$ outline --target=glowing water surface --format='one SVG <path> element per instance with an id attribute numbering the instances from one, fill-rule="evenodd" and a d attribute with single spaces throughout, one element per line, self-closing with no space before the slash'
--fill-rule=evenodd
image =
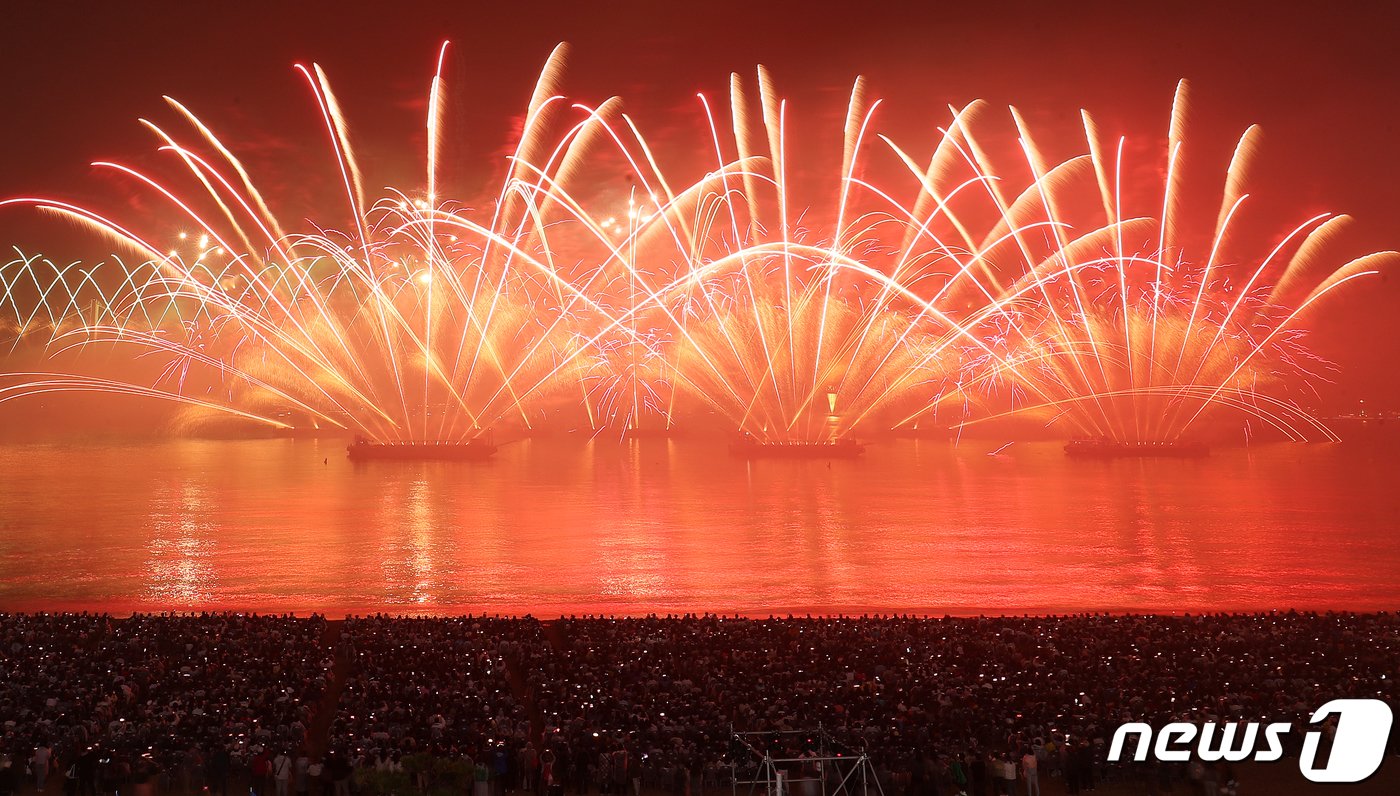
<path id="1" fill-rule="evenodd" d="M 1068 461 L 1054 443 L 1018 444 L 989 457 L 1002 441 L 895 441 L 873 444 L 862 461 L 744 461 L 732 458 L 720 439 L 640 440 L 535 439 L 506 444 L 493 462 L 350 464 L 337 440 L 164 441 L 0 445 L 0 610 L 93 609 L 371 612 L 647 613 L 653 611 L 1011 613 L 1107 609 L 1184 611 L 1281 608 L 1396 609 L 1400 604 L 1400 484 L 1387 444 L 1274 445 L 1218 450 L 1207 460 Z"/>

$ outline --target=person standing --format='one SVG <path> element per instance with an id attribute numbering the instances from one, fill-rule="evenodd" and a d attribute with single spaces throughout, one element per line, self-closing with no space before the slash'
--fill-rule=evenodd
<path id="1" fill-rule="evenodd" d="M 310 790 L 310 772 L 311 762 L 307 753 L 303 750 L 298 755 L 293 765 L 293 784 L 295 793 L 299 796 L 307 796 Z"/>
<path id="2" fill-rule="evenodd" d="M 7 755 L 0 755 L 0 796 L 14 796 L 19 787 L 19 780 L 17 772 L 13 766 L 11 758 Z"/>
<path id="3" fill-rule="evenodd" d="M 626 788 L 630 783 L 629 769 L 631 764 L 631 757 L 625 746 L 620 745 L 611 754 L 608 768 L 612 779 L 612 785 L 611 792 L 617 794 L 626 794 Z"/>
<path id="4" fill-rule="evenodd" d="M 491 783 L 494 796 L 504 796 L 508 788 L 508 781 L 510 765 L 510 757 L 505 742 L 501 740 L 491 754 Z"/>
<path id="5" fill-rule="evenodd" d="M 947 768 L 947 775 L 951 780 L 956 793 L 966 793 L 968 784 L 968 777 L 963 765 L 963 762 L 960 756 L 954 756 Z M 935 781 L 933 792 L 937 793 L 939 789 Z"/>
<path id="6" fill-rule="evenodd" d="M 1038 759 L 1028 748 L 1021 758 L 1022 775 L 1025 781 L 1025 788 L 1027 796 L 1040 796 Z"/>
<path id="7" fill-rule="evenodd" d="M 77 770 L 79 785 L 78 791 L 81 796 L 95 796 L 98 769 L 100 756 L 97 750 L 90 745 L 79 758 L 77 765 Z"/>
<path id="8" fill-rule="evenodd" d="M 275 796 L 289 796 L 289 787 L 292 768 L 292 760 L 284 750 L 274 758 L 271 764 L 271 770 L 275 792 Z"/>
<path id="9" fill-rule="evenodd" d="M 309 763 L 307 770 L 308 790 L 314 796 L 328 796 L 330 789 L 328 784 L 329 780 L 325 775 L 325 763 L 318 757 Z"/>
<path id="10" fill-rule="evenodd" d="M 474 782 L 472 792 L 473 796 L 490 796 L 490 787 L 489 783 L 490 775 L 490 769 L 486 762 L 484 755 L 481 760 L 477 762 L 474 768 Z"/>
<path id="11" fill-rule="evenodd" d="M 527 793 L 536 791 L 537 775 L 539 767 L 539 754 L 533 742 L 527 741 L 520 753 L 519 761 L 521 790 Z"/>
<path id="12" fill-rule="evenodd" d="M 1203 774 L 1201 779 L 1202 793 L 1206 796 L 1218 796 L 1219 790 L 1219 770 L 1215 761 L 1208 761 L 1203 763 Z"/>
<path id="13" fill-rule="evenodd" d="M 542 754 L 540 760 L 540 780 L 541 789 L 546 793 L 550 793 L 551 788 L 555 783 L 555 772 L 556 754 L 552 748 L 547 747 Z"/>
<path id="14" fill-rule="evenodd" d="M 1017 775 L 1016 764 L 1009 751 L 1002 757 L 1001 764 L 1002 792 L 1008 796 L 1015 796 Z"/>
<path id="15" fill-rule="evenodd" d="M 1219 792 L 1220 796 L 1237 796 L 1238 792 L 1238 783 L 1234 769 L 1232 765 L 1228 760 L 1221 764 L 1219 772 Z"/>
<path id="16" fill-rule="evenodd" d="M 52 750 L 44 740 L 36 748 L 30 761 L 38 792 L 43 794 L 51 762 Z"/>
<path id="17" fill-rule="evenodd" d="M 1081 740 L 1077 749 L 1078 767 L 1080 775 L 1080 784 L 1087 791 L 1095 791 L 1094 759 L 1093 752 L 1087 740 Z"/>
<path id="18" fill-rule="evenodd" d="M 271 769 L 271 760 L 268 753 L 265 749 L 259 748 L 250 764 L 251 785 L 250 789 L 255 796 L 268 796 L 269 777 Z"/>
<path id="19" fill-rule="evenodd" d="M 79 796 L 80 788 L 81 784 L 79 778 L 79 767 L 77 762 L 70 762 L 65 770 L 64 777 L 63 790 L 64 796 Z"/>
<path id="20" fill-rule="evenodd" d="M 333 751 L 328 758 L 325 772 L 331 783 L 331 791 L 334 796 L 350 796 L 350 787 L 353 774 L 353 767 L 347 755 L 338 751 Z"/>
<path id="21" fill-rule="evenodd" d="M 987 767 L 985 758 L 980 754 L 969 754 L 970 761 L 968 765 L 973 796 L 985 796 L 986 792 Z"/>

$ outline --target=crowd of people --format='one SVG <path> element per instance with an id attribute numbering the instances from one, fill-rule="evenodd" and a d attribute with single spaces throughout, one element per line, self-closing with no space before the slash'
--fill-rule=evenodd
<path id="1" fill-rule="evenodd" d="M 88 614 L 0 615 L 0 796 L 26 783 L 87 796 L 135 787 L 227 793 L 230 779 L 246 778 L 256 796 L 348 796 L 352 793 L 463 792 L 486 796 L 512 792 L 628 794 L 659 791 L 694 796 L 732 788 L 759 794 L 780 769 L 794 796 L 816 793 L 812 780 L 844 778 L 856 766 L 888 796 L 1038 792 L 1045 781 L 1072 794 L 1092 790 L 1105 779 L 1130 779 L 1141 792 L 1232 793 L 1237 772 L 1226 762 L 1108 764 L 1105 751 L 1116 727 L 1125 722 L 1286 722 L 1302 727 L 1317 707 L 1336 697 L 1396 699 L 1394 661 L 1400 660 L 1400 618 L 1390 614 L 1287 613 L 1191 616 L 1080 615 L 1057 617 L 954 618 L 862 617 L 744 619 L 714 616 L 627 618 L 356 618 L 329 624 L 323 619 L 222 614 L 114 618 Z M 1295 747 L 1303 732 L 1284 736 Z"/>
<path id="2" fill-rule="evenodd" d="M 803 732 L 820 726 L 854 752 L 868 752 L 881 780 L 897 792 L 924 794 L 1020 788 L 1034 792 L 1045 776 L 1062 780 L 1071 794 L 1092 789 L 1099 778 L 1135 776 L 1158 790 L 1175 776 L 1226 789 L 1234 772 L 1201 761 L 1178 768 L 1105 766 L 1106 745 L 1123 722 L 1280 721 L 1302 726 L 1318 706 L 1336 697 L 1373 697 L 1395 702 L 1393 660 L 1400 660 L 1400 620 L 1391 615 L 1269 613 L 1194 617 L 1089 615 L 1061 617 L 915 619 L 895 617 L 744 620 L 712 616 L 671 619 L 572 619 L 559 622 L 564 642 L 540 671 L 540 703 L 551 723 L 546 735 L 571 748 L 628 747 L 659 770 L 657 782 L 695 793 L 720 784 L 729 764 L 753 765 L 755 751 L 734 748 L 734 730 L 758 733 L 771 745 L 756 751 L 783 759 L 812 754 Z M 1303 733 L 1286 736 L 1296 745 Z"/>
<path id="3" fill-rule="evenodd" d="M 195 792 L 204 788 L 226 795 L 233 773 L 264 748 L 303 746 L 315 709 L 320 705 L 331 665 L 320 642 L 327 626 L 323 618 L 267 617 L 231 614 L 139 615 L 119 620 L 96 614 L 0 615 L 0 770 L 0 789 L 11 789 L 20 772 L 26 770 L 39 791 L 53 783 L 72 795 L 110 794 L 137 785 Z"/>
<path id="4" fill-rule="evenodd" d="M 526 650 L 541 649 L 539 622 L 529 619 L 473 617 L 438 619 L 420 618 L 396 619 L 377 617 L 347 619 L 341 635 L 340 655 L 349 663 L 336 717 L 329 734 L 331 749 L 354 760 L 357 768 L 416 775 L 421 786 L 427 773 L 420 761 L 426 758 L 446 758 L 469 763 L 463 773 L 475 781 L 482 766 L 484 780 L 500 780 L 512 766 L 505 757 L 530 743 L 531 719 L 512 689 L 510 669 L 519 670 Z"/>

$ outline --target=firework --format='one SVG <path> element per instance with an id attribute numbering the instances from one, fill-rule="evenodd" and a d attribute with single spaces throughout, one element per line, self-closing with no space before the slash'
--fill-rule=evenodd
<path id="1" fill-rule="evenodd" d="M 1004 170 L 980 139 L 983 103 L 952 109 L 926 167 L 874 128 L 876 109 L 857 80 L 847 106 L 838 173 L 819 188 L 797 186 L 788 152 L 787 106 L 761 68 L 755 92 L 735 76 L 725 108 L 704 99 L 711 164 L 684 182 L 662 173 L 652 145 L 613 99 L 596 108 L 568 104 L 558 93 L 563 46 L 542 70 L 503 182 L 481 210 L 445 197 L 439 174 L 448 93 L 442 77 L 445 45 L 429 88 L 426 167 L 422 186 L 369 199 L 345 118 L 322 70 L 298 67 L 311 92 L 345 196 L 339 217 L 291 231 L 271 209 L 238 159 L 190 110 L 169 101 L 191 141 L 145 123 L 184 170 L 185 191 L 116 162 L 95 165 L 124 174 L 173 210 L 180 222 L 128 223 L 67 202 L 32 197 L 7 200 L 76 221 L 115 242 L 119 255 L 93 268 L 22 256 L 0 269 L 0 309 L 17 339 L 43 336 L 57 369 L 5 374 L 0 401 L 57 390 L 117 392 L 177 401 L 196 417 L 223 414 L 276 426 L 338 427 L 381 441 L 473 439 L 496 425 L 535 426 L 548 410 L 578 411 L 595 431 L 665 431 L 690 414 L 718 413 L 731 428 L 768 442 L 827 442 L 859 433 L 938 422 L 962 427 L 1010 416 L 1031 416 L 1076 433 L 1133 442 L 1173 441 L 1216 411 L 1241 411 L 1296 439 L 1330 435 L 1288 392 L 1327 367 L 1302 345 L 1303 322 L 1325 296 L 1378 270 L 1397 255 L 1384 251 L 1332 268 L 1329 249 L 1346 217 L 1317 216 L 1293 228 L 1263 256 L 1250 260 L 1231 233 L 1246 204 L 1245 185 L 1257 131 L 1249 130 L 1237 149 L 1203 260 L 1188 258 L 1179 163 L 1185 144 L 1185 85 L 1174 103 L 1164 184 L 1154 205 L 1139 215 L 1124 210 L 1145 188 L 1124 185 L 1123 142 L 1106 143 L 1085 113 L 1086 154 L 1053 163 L 1013 108 L 1017 160 Z M 159 363 L 149 380 L 105 377 L 81 366 L 91 350 L 121 351 Z M 578 185 L 626 179 L 625 209 Z"/>
<path id="2" fill-rule="evenodd" d="M 324 226 L 290 234 L 265 203 L 239 161 L 200 120 L 174 100 L 171 104 L 199 137 L 192 147 L 148 123 L 202 193 L 190 197 L 131 168 L 113 163 L 95 164 L 127 174 L 176 210 L 185 229 L 172 249 L 155 245 L 161 233 L 142 233 L 88 209 L 47 199 L 14 199 L 94 228 L 143 260 L 133 267 L 118 258 L 105 267 L 119 274 L 110 279 L 97 268 L 78 272 L 21 258 L 5 270 L 6 298 L 18 297 L 25 281 L 37 288 L 39 310 L 15 313 L 22 333 L 44 323 L 54 352 L 105 346 L 161 355 L 166 362 L 153 387 L 70 374 L 13 374 L 4 397 L 60 388 L 127 392 L 170 399 L 199 410 L 220 411 L 278 426 L 298 423 L 337 426 L 380 440 L 466 439 L 505 419 L 531 424 L 531 402 L 560 387 L 586 341 L 613 321 L 589 297 L 588 283 L 598 275 L 583 269 L 571 272 L 556 265 L 546 232 L 575 149 L 595 121 L 587 116 L 554 142 L 545 135 L 562 104 L 552 90 L 562 50 L 547 64 L 529 108 L 511 171 L 493 206 L 478 214 L 437 195 L 437 151 L 445 93 L 440 75 L 433 77 L 428 113 L 429 147 L 424 191 L 396 192 L 369 204 L 345 121 L 322 70 L 301 68 L 320 110 L 345 190 L 344 229 Z"/>
<path id="3" fill-rule="evenodd" d="M 986 344 L 973 353 L 976 361 L 957 392 L 993 408 L 958 424 L 965 426 L 1015 414 L 1037 414 L 1088 435 L 1131 443 L 1176 442 L 1214 409 L 1235 409 L 1296 440 L 1336 437 L 1281 392 L 1291 383 L 1306 384 L 1329 366 L 1303 346 L 1304 320 L 1327 295 L 1396 261 L 1396 252 L 1372 253 L 1336 267 L 1329 263 L 1329 246 L 1349 219 L 1322 214 L 1300 223 L 1253 260 L 1230 234 L 1246 204 L 1247 175 L 1258 134 L 1257 127 L 1247 131 L 1234 152 L 1205 260 L 1193 261 L 1188 256 L 1179 163 L 1183 154 L 1187 85 L 1180 84 L 1173 108 L 1165 178 L 1155 215 L 1128 216 L 1124 209 L 1122 139 L 1113 147 L 1104 146 L 1088 113 L 1083 115 L 1089 154 L 1048 167 L 1019 115 L 1013 113 L 1033 183 L 1014 200 L 986 181 L 1003 219 L 975 255 L 991 264 L 991 282 L 1001 289 L 960 324 Z M 973 163 L 985 171 L 986 157 L 959 120 L 954 129 Z M 1085 196 L 1098 198 L 1099 214 L 1082 210 Z"/>

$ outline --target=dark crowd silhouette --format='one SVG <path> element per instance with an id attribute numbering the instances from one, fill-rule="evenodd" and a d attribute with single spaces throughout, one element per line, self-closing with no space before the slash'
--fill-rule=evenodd
<path id="1" fill-rule="evenodd" d="M 1223 761 L 1107 762 L 1113 731 L 1123 722 L 1289 722 L 1286 753 L 1294 755 L 1314 709 L 1333 698 L 1379 698 L 1395 704 L 1400 618 L 1393 614 L 1276 613 L 1189 616 L 1099 615 L 933 619 L 894 616 L 754 619 L 694 615 L 644 618 L 360 617 L 332 623 L 319 616 L 26 614 L 0 614 L 0 796 L 37 791 L 73 796 L 248 791 L 256 796 L 442 793 L 500 796 L 505 793 L 705 796 L 756 779 L 763 754 L 781 760 L 791 796 L 814 796 L 845 769 L 830 759 L 868 760 L 872 791 L 892 795 L 1089 793 L 1105 784 L 1136 793 L 1237 794 L 1241 789 L 1235 764 Z"/>

